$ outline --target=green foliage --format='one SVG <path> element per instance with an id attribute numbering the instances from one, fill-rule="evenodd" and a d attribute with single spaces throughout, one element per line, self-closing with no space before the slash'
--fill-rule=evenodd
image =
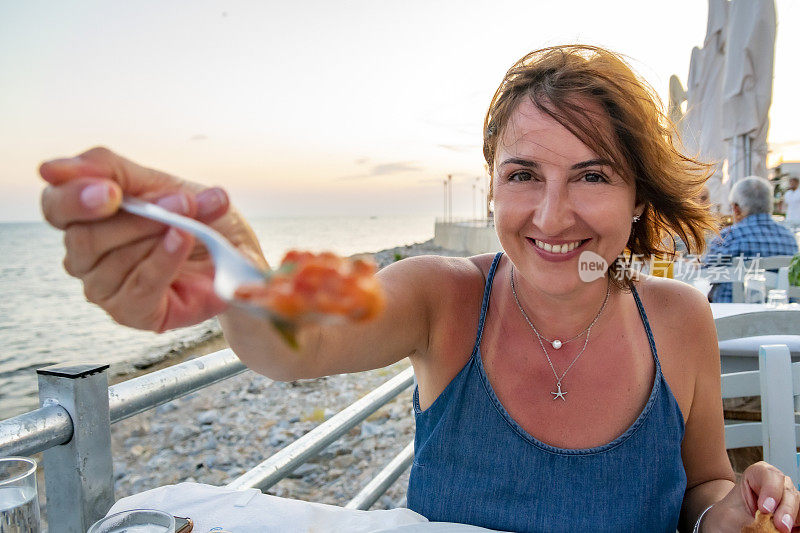
<path id="1" fill-rule="evenodd" d="M 395 262 L 405 258 L 405 257 L 403 254 L 395 252 L 394 255 L 394 260 Z"/>
<path id="2" fill-rule="evenodd" d="M 794 256 L 790 264 L 788 273 L 789 281 L 791 285 L 800 286 L 800 253 Z"/>

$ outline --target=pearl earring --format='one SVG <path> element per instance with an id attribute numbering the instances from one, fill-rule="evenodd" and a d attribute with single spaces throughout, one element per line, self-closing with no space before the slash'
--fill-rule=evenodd
<path id="1" fill-rule="evenodd" d="M 632 221 L 633 223 L 637 223 L 640 219 L 641 216 L 639 215 L 635 215 L 632 217 Z"/>

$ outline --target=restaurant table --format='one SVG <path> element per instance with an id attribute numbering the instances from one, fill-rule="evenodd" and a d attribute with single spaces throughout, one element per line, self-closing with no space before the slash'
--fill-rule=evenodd
<path id="1" fill-rule="evenodd" d="M 737 372 L 758 369 L 758 352 L 759 346 L 769 344 L 786 344 L 789 348 L 793 362 L 800 362 L 800 329 L 797 335 L 770 335 L 728 340 L 719 343 L 722 366 L 722 373 Z M 776 310 L 777 308 L 762 304 L 728 303 L 710 303 L 712 314 L 715 319 L 741 314 Z M 783 306 L 779 310 L 795 310 L 800 311 L 800 305 L 792 304 Z"/>
<path id="2" fill-rule="evenodd" d="M 108 515 L 131 509 L 156 509 L 178 516 L 191 518 L 194 524 L 193 533 L 222 532 L 240 533 L 293 532 L 411 533 L 472 533 L 495 531 L 461 524 L 430 522 L 423 516 L 406 508 L 368 511 L 348 509 L 337 506 L 278 497 L 264 494 L 256 489 L 237 490 L 209 485 L 187 482 L 174 485 L 168 485 L 123 498 L 116 502 L 109 511 Z"/>

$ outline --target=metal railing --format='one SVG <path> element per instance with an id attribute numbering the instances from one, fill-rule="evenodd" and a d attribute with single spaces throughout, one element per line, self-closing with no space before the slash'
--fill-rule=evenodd
<path id="1" fill-rule="evenodd" d="M 50 521 L 50 532 L 85 532 L 94 521 L 105 515 L 114 502 L 113 470 L 110 425 L 243 372 L 246 368 L 229 348 L 111 386 L 107 385 L 107 365 L 57 365 L 38 369 L 40 409 L 0 421 L 0 456 L 42 454 L 48 517 L 59 516 L 58 523 Z M 267 489 L 288 475 L 414 383 L 413 369 L 408 368 L 230 483 L 227 487 L 237 489 L 252 488 Z M 409 466 L 413 457 L 413 443 L 409 445 L 394 459 L 348 504 L 347 508 L 368 509 Z"/>

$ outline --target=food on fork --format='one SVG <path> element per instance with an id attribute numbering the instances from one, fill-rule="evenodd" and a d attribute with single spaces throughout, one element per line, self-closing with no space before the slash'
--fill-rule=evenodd
<path id="1" fill-rule="evenodd" d="M 762 513 L 759 509 L 756 512 L 754 521 L 750 524 L 744 526 L 741 531 L 743 533 L 779 533 L 779 530 L 775 526 L 772 520 L 773 515 L 770 513 Z"/>
<path id="2" fill-rule="evenodd" d="M 287 253 L 278 268 L 268 273 L 265 284 L 250 284 L 237 288 L 235 298 L 248 304 L 264 308 L 277 317 L 273 322 L 291 345 L 296 346 L 295 332 L 298 325 L 306 323 L 335 321 L 340 320 L 367 321 L 377 316 L 383 308 L 384 298 L 380 285 L 375 276 L 378 267 L 371 260 L 343 258 L 331 252 L 315 253 L 292 250 Z"/>

